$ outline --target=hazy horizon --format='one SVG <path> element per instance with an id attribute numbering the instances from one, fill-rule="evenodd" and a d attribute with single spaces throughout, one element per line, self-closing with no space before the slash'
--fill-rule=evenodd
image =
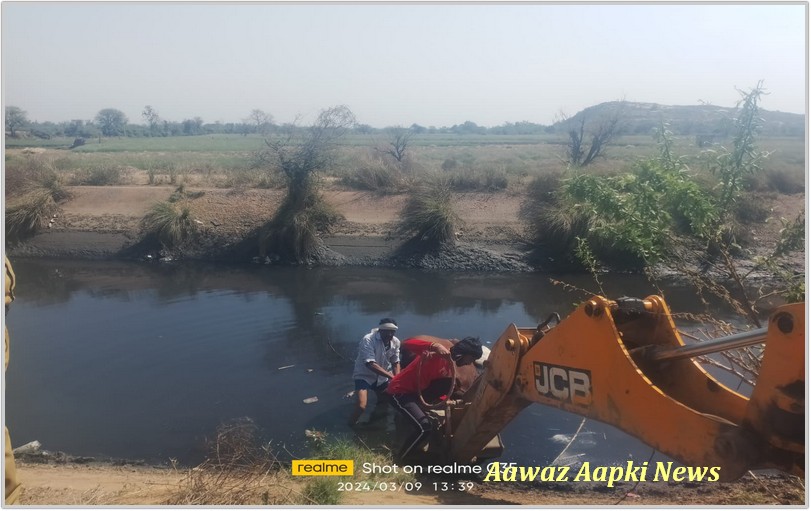
<path id="1" fill-rule="evenodd" d="M 311 120 L 323 108 L 344 104 L 354 112 L 359 122 L 377 127 L 398 125 L 449 126 L 470 121 L 489 127 L 524 121 L 549 125 L 562 113 L 572 115 L 589 106 L 615 100 L 672 105 L 710 104 L 732 108 L 741 97 L 736 89 L 748 90 L 762 80 L 768 94 L 762 98 L 762 109 L 805 114 L 807 109 L 807 9 L 805 4 L 463 4 L 225 3 L 3 2 L 2 7 L 2 85 L 4 105 L 21 107 L 32 121 L 91 120 L 103 107 L 122 110 L 133 124 L 143 124 L 143 108 L 150 104 L 162 118 L 173 122 L 200 116 L 206 122 L 242 122 L 254 108 L 268 112 L 276 123 Z"/>

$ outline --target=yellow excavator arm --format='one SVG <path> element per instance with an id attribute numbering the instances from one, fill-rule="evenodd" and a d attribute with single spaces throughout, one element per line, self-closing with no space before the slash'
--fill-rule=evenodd
<path id="1" fill-rule="evenodd" d="M 674 324 L 664 299 L 655 295 L 642 300 L 623 299 L 612 301 L 595 295 L 557 325 L 526 329 L 510 326 L 493 346 L 484 372 L 463 399 L 447 406 L 442 455 L 446 462 L 469 463 L 477 459 L 488 444 L 523 409 L 533 403 L 551 406 L 613 425 L 687 466 L 720 467 L 720 480 L 735 480 L 750 469 L 775 468 L 803 477 L 805 468 L 805 304 L 791 304 L 780 308 L 770 317 L 768 327 L 754 332 L 686 346 Z M 765 341 L 765 349 L 756 385 L 749 398 L 728 388 L 702 368 L 692 357 Z"/>

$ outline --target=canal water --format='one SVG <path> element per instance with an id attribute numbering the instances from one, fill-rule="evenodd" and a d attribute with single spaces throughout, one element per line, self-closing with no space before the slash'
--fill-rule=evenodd
<path id="1" fill-rule="evenodd" d="M 214 437 L 219 425 L 249 417 L 282 457 L 307 457 L 308 445 L 305 430 L 314 429 L 335 437 L 351 437 L 355 433 L 345 425 L 354 401 L 346 396 L 353 389 L 352 370 L 358 340 L 387 315 L 398 319 L 400 339 L 421 333 L 454 338 L 474 335 L 490 346 L 510 323 L 531 327 L 555 311 L 565 316 L 587 295 L 550 281 L 549 275 L 433 272 L 367 268 L 295 268 L 285 267 L 20 259 L 14 262 L 18 279 L 17 296 L 6 319 L 11 333 L 10 365 L 6 375 L 6 419 L 15 446 L 38 439 L 45 449 L 74 455 L 138 459 L 161 463 L 173 458 L 188 465 L 203 460 L 205 440 Z M 542 466 L 556 458 L 581 423 L 581 417 L 533 404 L 504 430 L 505 462 Z M 649 458 L 651 449 L 609 426 L 588 420 L 565 456 L 607 463 Z M 657 289 L 639 276 L 617 275 L 602 279 L 606 295 L 644 297 Z M 695 294 L 683 286 L 661 284 L 673 311 L 700 312 Z M 393 446 L 393 416 L 356 433 L 369 444 Z M 558 275 L 556 280 L 596 292 L 598 287 L 585 275 Z M 733 314 L 716 309 L 716 318 L 734 321 Z"/>

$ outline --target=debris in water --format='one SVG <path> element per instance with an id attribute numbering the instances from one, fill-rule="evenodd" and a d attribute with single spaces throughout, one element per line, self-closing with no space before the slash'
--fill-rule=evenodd
<path id="1" fill-rule="evenodd" d="M 41 449 L 41 443 L 36 440 L 33 441 L 13 449 L 13 453 L 18 455 L 27 454 L 33 454 L 38 453 Z"/>
<path id="2" fill-rule="evenodd" d="M 319 441 L 323 441 L 326 437 L 326 433 L 321 431 L 305 429 L 305 436 L 309 438 L 312 438 Z"/>
<path id="3" fill-rule="evenodd" d="M 354 396 L 355 392 L 354 390 L 349 392 L 342 397 L 346 398 L 350 398 Z"/>
<path id="4" fill-rule="evenodd" d="M 313 369 L 307 369 L 307 372 L 310 373 L 314 371 Z"/>
<path id="5" fill-rule="evenodd" d="M 310 404 L 314 403 L 318 401 L 318 398 L 316 397 L 311 397 L 303 400 L 304 403 L 306 404 Z"/>
<path id="6" fill-rule="evenodd" d="M 278 368 L 278 370 L 281 370 L 291 368 L 296 366 L 294 365 L 286 365 L 288 366 L 283 366 Z"/>

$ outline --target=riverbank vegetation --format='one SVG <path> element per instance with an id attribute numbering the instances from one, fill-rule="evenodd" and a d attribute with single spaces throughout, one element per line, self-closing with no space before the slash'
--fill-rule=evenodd
<path id="1" fill-rule="evenodd" d="M 253 235 L 256 252 L 277 261 L 312 262 L 323 235 L 341 219 L 340 211 L 323 199 L 324 190 L 363 190 L 382 196 L 404 193 L 409 197 L 396 235 L 452 241 L 457 230 L 452 198 L 461 194 L 503 192 L 524 200 L 525 239 L 535 250 L 538 268 L 615 268 L 642 271 L 668 265 L 681 271 L 696 267 L 735 279 L 734 268 L 725 262 L 758 257 L 756 274 L 764 270 L 790 278 L 793 297 L 801 288 L 779 260 L 796 247 L 805 216 L 785 219 L 775 218 L 760 198 L 802 193 L 805 188 L 805 139 L 785 127 L 796 123 L 789 114 L 766 113 L 757 108 L 757 94 L 747 93 L 737 109 L 692 107 L 690 118 L 681 108 L 621 102 L 591 107 L 567 120 L 580 128 L 579 138 L 587 137 L 588 119 L 600 119 L 601 112 L 622 112 L 598 159 L 571 165 L 571 132 L 563 122 L 540 130 L 527 125 L 480 130 L 473 122 L 447 129 L 406 128 L 379 130 L 359 125 L 346 107 L 325 110 L 312 126 L 272 125 L 242 132 L 213 130 L 177 135 L 89 137 L 82 145 L 61 146 L 56 132 L 49 138 L 22 138 L 20 127 L 8 147 L 26 143 L 29 148 L 9 150 L 6 155 L 8 219 L 16 219 L 19 238 L 44 228 L 58 198 L 52 202 L 27 199 L 15 183 L 46 168 L 53 182 L 76 186 L 182 186 L 188 189 L 276 189 L 285 194 L 280 206 L 268 207 L 271 218 Z M 786 240 L 768 254 L 763 247 L 748 258 L 746 245 L 757 245 L 750 232 L 763 222 L 784 223 Z M 189 199 L 149 214 L 152 231 L 160 230 L 151 219 L 186 228 L 174 230 L 182 236 L 193 232 L 194 223 L 184 206 L 194 201 Z M 182 240 L 164 237 L 166 247 L 178 247 Z M 643 134 L 657 125 L 656 137 Z"/>
<path id="2" fill-rule="evenodd" d="M 695 166 L 687 165 L 688 158 L 675 152 L 672 134 L 664 123 L 656 133 L 658 155 L 636 162 L 631 170 L 609 175 L 599 175 L 576 168 L 569 169 L 551 194 L 544 186 L 538 185 L 526 211 L 537 249 L 551 260 L 593 271 L 600 266 L 651 271 L 666 269 L 691 278 L 699 291 L 715 294 L 731 304 L 754 324 L 760 326 L 757 304 L 760 297 L 751 296 L 745 281 L 756 269 L 743 269 L 739 261 L 753 243 L 747 229 L 748 225 L 766 220 L 768 214 L 751 195 L 751 183 L 762 172 L 770 154 L 757 148 L 757 137 L 761 124 L 758 103 L 764 89 L 760 85 L 743 94 L 737 115 L 732 121 L 730 147 L 718 146 L 701 154 Z M 777 292 L 796 302 L 804 297 L 804 275 L 793 275 L 781 260 L 792 251 L 803 250 L 804 212 L 794 219 L 783 219 L 782 236 L 775 247 L 766 247 L 768 254 L 756 257 L 756 268 L 769 270 L 780 288 Z M 733 287 L 719 285 L 719 281 L 728 279 Z"/>
<path id="3" fill-rule="evenodd" d="M 451 183 L 446 179 L 435 179 L 414 186 L 401 213 L 401 220 L 396 229 L 397 234 L 407 238 L 414 242 L 424 244 L 431 249 L 443 245 L 454 245 L 456 241 L 456 233 L 461 223 L 459 216 L 454 212 Z"/>
<path id="4" fill-rule="evenodd" d="M 27 161 L 15 172 L 10 175 L 6 173 L 6 217 L 5 232 L 8 239 L 13 240 L 18 240 L 36 233 L 39 229 L 50 225 L 54 215 L 58 214 L 59 204 L 70 198 L 70 193 L 64 185 L 63 178 L 48 160 L 34 158 Z"/>
<path id="5" fill-rule="evenodd" d="M 278 171 L 283 176 L 287 194 L 273 217 L 263 228 L 259 239 L 260 255 L 264 256 L 270 253 L 286 262 L 303 263 L 312 259 L 320 246 L 320 233 L 325 232 L 342 217 L 324 200 L 320 187 L 321 175 L 330 167 L 337 142 L 356 121 L 351 111 L 343 105 L 323 110 L 314 124 L 298 136 L 290 135 L 280 138 L 267 140 L 268 149 L 257 154 L 258 165 Z"/>
<path id="6" fill-rule="evenodd" d="M 324 476 L 292 477 L 289 462 L 281 461 L 274 447 L 262 439 L 260 430 L 254 422 L 248 419 L 241 419 L 220 426 L 208 446 L 208 456 L 201 464 L 186 470 L 175 465 L 174 470 L 183 473 L 177 487 L 166 500 L 165 505 L 340 505 L 345 494 L 340 491 L 337 478 Z M 393 475 L 374 474 L 365 475 L 362 468 L 365 463 L 387 466 L 392 464 L 390 452 L 376 452 L 359 442 L 338 437 L 330 438 L 325 432 L 306 430 L 310 443 L 310 452 L 303 458 L 315 460 L 353 460 L 355 465 L 354 475 L 340 478 L 340 482 L 345 484 L 358 480 L 369 481 L 384 478 L 389 483 L 397 484 L 414 480 L 413 476 L 401 473 Z"/>

